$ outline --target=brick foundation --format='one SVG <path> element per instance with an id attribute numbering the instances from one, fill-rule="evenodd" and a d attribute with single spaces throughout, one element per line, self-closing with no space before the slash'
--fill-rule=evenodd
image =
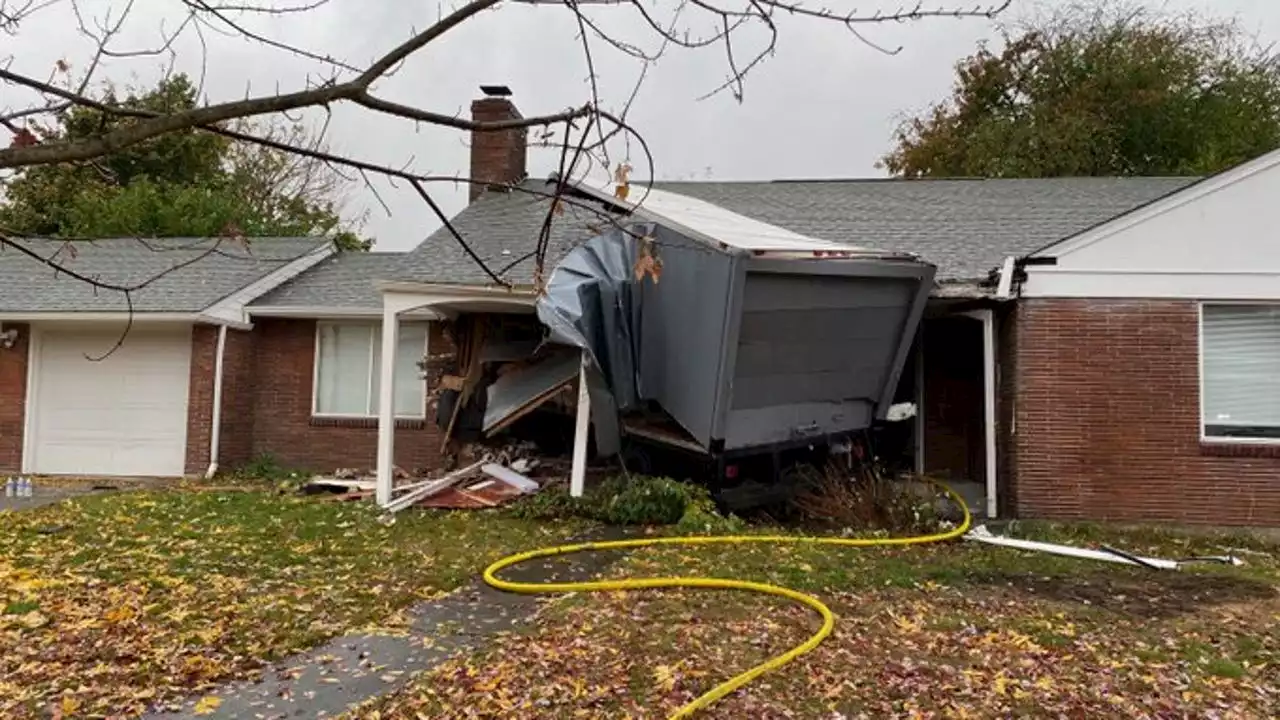
<path id="1" fill-rule="evenodd" d="M 1280 526 L 1280 456 L 1274 449 L 1228 445 L 1200 445 L 1199 403 L 1198 307 L 1191 301 L 1153 301 L 1029 299 L 1020 302 L 1016 335 L 1016 401 L 1011 455 L 1016 513 L 1021 517 L 1174 522 L 1248 526 Z"/>
<path id="2" fill-rule="evenodd" d="M 3 330 L 16 329 L 18 334 L 16 342 L 12 348 L 0 348 L 0 474 L 9 474 L 21 471 L 24 436 L 28 354 L 30 331 L 29 326 L 5 322 Z"/>

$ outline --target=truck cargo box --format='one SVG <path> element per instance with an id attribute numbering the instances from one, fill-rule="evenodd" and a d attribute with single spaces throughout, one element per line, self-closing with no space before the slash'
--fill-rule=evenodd
<path id="1" fill-rule="evenodd" d="M 655 191 L 634 215 L 648 221 L 611 229 L 572 251 L 555 269 L 537 311 L 556 341 L 587 349 L 593 370 L 592 399 L 598 434 L 617 435 L 611 417 L 641 409 L 648 402 L 656 403 L 710 454 L 855 432 L 882 418 L 889 407 L 933 282 L 935 267 L 909 255 L 877 251 L 844 244 L 808 238 L 687 197 Z"/>

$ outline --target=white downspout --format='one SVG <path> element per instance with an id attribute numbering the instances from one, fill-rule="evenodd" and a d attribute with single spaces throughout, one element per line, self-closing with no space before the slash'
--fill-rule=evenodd
<path id="1" fill-rule="evenodd" d="M 210 431 L 210 453 L 209 466 L 205 473 L 205 479 L 211 478 L 217 473 L 219 466 L 220 427 L 221 423 L 223 386 L 224 378 L 224 359 L 228 328 L 225 324 L 220 326 L 216 343 L 213 388 L 211 430 Z"/>
<path id="2" fill-rule="evenodd" d="M 997 518 L 998 506 L 997 483 L 998 472 L 997 457 L 997 432 L 996 401 L 998 392 L 996 367 L 998 354 L 995 315 L 993 309 L 982 309 L 962 313 L 965 315 L 981 321 L 983 326 L 983 390 L 986 504 L 986 516 L 991 519 Z"/>

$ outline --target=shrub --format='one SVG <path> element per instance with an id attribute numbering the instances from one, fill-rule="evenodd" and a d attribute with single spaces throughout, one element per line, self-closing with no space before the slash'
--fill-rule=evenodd
<path id="1" fill-rule="evenodd" d="M 630 481 L 616 476 L 603 484 L 597 496 L 601 502 L 598 519 L 609 524 L 622 525 L 668 525 L 677 523 L 684 514 L 686 507 L 692 503 L 691 486 L 665 478 L 641 477 Z"/>
<path id="2" fill-rule="evenodd" d="M 310 478 L 310 474 L 302 470 L 290 468 L 282 464 L 272 454 L 262 453 L 249 462 L 219 475 L 220 481 L 229 481 L 236 484 L 261 485 L 272 487 L 283 492 L 295 491 L 306 484 Z"/>
<path id="3" fill-rule="evenodd" d="M 614 525 L 677 525 L 682 532 L 722 532 L 731 527 L 741 527 L 736 518 L 725 518 L 718 514 L 707 490 L 702 487 L 662 477 L 636 476 L 615 476 L 588 490 L 582 498 L 571 498 L 564 487 L 547 489 L 515 505 L 511 510 L 516 516 L 527 519 L 556 519 L 576 517 Z"/>
<path id="4" fill-rule="evenodd" d="M 939 529 L 944 513 L 937 495 L 928 484 L 917 480 L 890 480 L 871 470 L 852 473 L 837 466 L 821 469 L 809 467 L 795 475 L 799 485 L 792 505 L 808 520 L 837 524 L 845 528 L 886 530 L 896 532 L 931 532 Z"/>

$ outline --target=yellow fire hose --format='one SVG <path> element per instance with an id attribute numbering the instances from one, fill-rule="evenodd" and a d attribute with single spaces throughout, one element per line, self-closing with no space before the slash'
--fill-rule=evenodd
<path id="1" fill-rule="evenodd" d="M 684 546 L 758 543 L 828 545 L 848 547 L 892 547 L 941 542 L 958 538 L 969 530 L 973 518 L 964 500 L 948 486 L 934 483 L 962 509 L 963 520 L 957 527 L 945 532 L 919 536 L 886 538 L 846 538 L 774 535 L 759 535 L 668 537 L 592 542 L 541 548 L 514 554 L 497 560 L 485 569 L 483 576 L 486 583 L 499 590 L 525 594 L 640 590 L 664 588 L 684 588 L 741 590 L 783 597 L 800 603 L 816 611 L 823 621 L 819 630 L 804 642 L 721 683 L 677 710 L 669 720 L 690 717 L 764 674 L 782 667 L 817 647 L 833 631 L 835 620 L 832 610 L 816 596 L 776 585 L 741 580 L 703 577 L 661 577 L 553 583 L 531 583 L 507 581 L 497 577 L 497 573 L 508 567 L 534 559 L 592 551 L 617 550 L 656 546 Z"/>

